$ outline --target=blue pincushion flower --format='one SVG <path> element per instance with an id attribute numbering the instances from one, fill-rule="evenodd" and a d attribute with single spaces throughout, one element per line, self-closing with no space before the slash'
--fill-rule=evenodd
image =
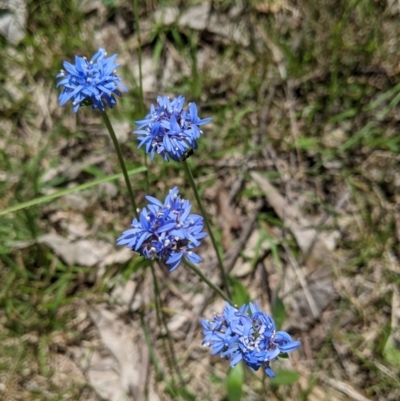
<path id="1" fill-rule="evenodd" d="M 163 203 L 156 199 L 150 196 L 145 196 L 150 203 L 147 208 L 143 208 L 139 213 L 139 219 L 134 218 L 131 225 L 131 229 L 125 231 L 117 240 L 117 245 L 125 245 L 146 258 L 151 259 L 157 259 L 164 262 L 170 267 L 170 271 L 176 270 L 183 257 L 193 263 L 199 263 L 203 260 L 191 250 L 200 245 L 201 241 L 207 234 L 202 231 L 204 226 L 203 219 L 200 215 L 191 214 L 191 205 L 189 201 L 181 198 L 176 187 L 171 190 Z"/>
<path id="2" fill-rule="evenodd" d="M 107 105 L 112 108 L 117 103 L 114 95 L 122 96 L 120 89 L 127 92 L 127 89 L 115 72 L 116 68 L 120 66 L 114 62 L 119 55 L 115 54 L 107 58 L 107 54 L 103 48 L 100 48 L 93 56 L 89 62 L 85 57 L 75 56 L 75 64 L 64 61 L 63 65 L 65 69 L 55 76 L 60 79 L 56 87 L 63 86 L 63 90 L 59 96 L 59 100 L 61 107 L 70 100 L 72 101 L 74 112 L 78 111 L 80 106 L 92 105 L 92 109 L 97 109 L 104 111 Z"/>
<path id="3" fill-rule="evenodd" d="M 277 331 L 273 320 L 268 314 L 261 312 L 257 303 L 251 303 L 243 305 L 239 310 L 227 303 L 222 315 L 216 315 L 210 320 L 202 320 L 204 338 L 203 343 L 211 348 L 211 355 L 217 354 L 230 360 L 230 366 L 233 367 L 241 360 L 256 372 L 261 366 L 269 377 L 276 377 L 270 366 L 270 362 L 277 359 L 280 354 L 285 354 L 298 348 L 301 344 L 299 341 L 292 341 L 291 336 L 287 333 L 283 331 Z"/>
<path id="4" fill-rule="evenodd" d="M 146 150 L 152 161 L 155 154 L 160 154 L 167 162 L 170 158 L 176 161 L 182 160 L 191 149 L 197 149 L 197 141 L 202 133 L 200 126 L 211 121 L 211 118 L 202 119 L 197 116 L 197 107 L 195 103 L 190 103 L 186 110 L 183 107 L 185 99 L 182 95 L 171 100 L 167 97 L 158 96 L 157 101 L 157 106 L 151 105 L 150 112 L 143 120 L 134 122 L 139 128 L 133 132 L 138 136 L 139 144 L 138 148 L 144 145 Z"/>

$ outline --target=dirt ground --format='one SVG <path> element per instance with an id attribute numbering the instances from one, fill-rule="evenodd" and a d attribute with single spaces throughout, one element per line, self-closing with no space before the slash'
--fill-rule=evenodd
<path id="1" fill-rule="evenodd" d="M 3 57 L 0 69 L 0 234 L 0 399 L 15 400 L 213 400 L 400 401 L 400 37 L 400 3 L 396 1 L 222 1 L 139 2 L 135 18 L 135 2 L 110 0 L 36 2 L 21 0 L 0 5 L 0 45 Z M 229 362 L 211 355 L 202 342 L 200 319 L 221 312 L 225 303 L 183 264 L 174 273 L 156 262 L 154 277 L 141 258 L 114 243 L 133 218 L 124 182 L 119 174 L 118 161 L 99 113 L 87 107 L 74 114 L 71 105 L 59 107 L 55 76 L 64 59 L 73 62 L 74 54 L 90 57 L 99 47 L 118 54 L 119 72 L 129 90 L 108 113 L 118 137 L 129 170 L 144 168 L 130 177 L 138 206 L 146 205 L 145 195 L 162 197 L 176 185 L 187 199 L 195 200 L 179 163 L 155 159 L 151 164 L 137 148 L 134 120 L 142 119 L 158 95 L 185 96 L 187 102 L 196 101 L 201 117 L 212 117 L 193 156 L 188 159 L 221 248 L 236 300 L 255 301 L 303 345 L 287 359 L 272 363 L 277 379 L 266 378 L 264 373 L 245 370 L 241 397 L 228 392 Z M 208 236 L 197 251 L 203 259 L 200 269 L 215 284 L 223 286 L 212 242 Z M 3 20 L 11 12 L 15 25 Z M 37 204 L 23 204 L 41 198 Z"/>

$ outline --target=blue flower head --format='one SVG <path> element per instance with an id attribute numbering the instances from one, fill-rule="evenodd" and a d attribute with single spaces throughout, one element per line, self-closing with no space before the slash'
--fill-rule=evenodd
<path id="1" fill-rule="evenodd" d="M 92 105 L 92 109 L 97 109 L 104 111 L 107 105 L 112 108 L 117 103 L 114 95 L 122 96 L 120 89 L 127 92 L 127 89 L 116 74 L 115 71 L 118 66 L 115 62 L 117 54 L 107 58 L 107 54 L 103 48 L 100 48 L 93 56 L 89 62 L 85 57 L 75 56 L 75 64 L 64 61 L 63 65 L 65 70 L 62 70 L 56 77 L 60 79 L 56 87 L 63 86 L 63 90 L 59 96 L 59 100 L 61 107 L 70 100 L 72 101 L 74 112 L 77 112 L 80 106 Z"/>
<path id="2" fill-rule="evenodd" d="M 167 97 L 158 96 L 157 101 L 157 107 L 151 105 L 149 114 L 142 121 L 136 121 L 138 129 L 133 132 L 138 135 L 139 145 L 139 149 L 143 144 L 152 161 L 155 154 L 160 154 L 167 162 L 170 158 L 176 161 L 180 161 L 193 149 L 197 149 L 197 141 L 202 133 L 200 126 L 211 121 L 211 118 L 200 119 L 197 114 L 197 107 L 195 103 L 190 103 L 186 110 L 183 107 L 185 99 L 182 95 L 171 100 Z"/>
<path id="3" fill-rule="evenodd" d="M 131 225 L 131 229 L 125 231 L 117 240 L 117 245 L 124 245 L 148 259 L 157 259 L 163 261 L 170 267 L 170 271 L 176 270 L 183 257 L 193 263 L 198 263 L 203 260 L 191 250 L 200 245 L 201 241 L 207 234 L 202 231 L 204 226 L 203 219 L 200 215 L 190 214 L 191 208 L 190 202 L 181 198 L 176 187 L 171 190 L 163 203 L 156 199 L 150 196 L 145 197 L 150 203 L 147 208 L 143 208 L 139 213 L 139 219 L 134 218 Z"/>
<path id="4" fill-rule="evenodd" d="M 286 353 L 292 351 L 301 345 L 299 341 L 292 341 L 291 336 L 287 333 L 283 331 L 277 331 L 273 320 L 268 314 L 261 312 L 257 303 L 251 303 L 244 305 L 239 309 L 235 308 L 227 303 L 223 315 L 216 315 L 210 320 L 202 320 L 204 338 L 203 343 L 211 348 L 211 355 L 218 354 L 222 357 L 230 359 L 230 366 L 233 367 L 241 360 L 256 372 L 261 366 L 269 377 L 276 377 L 270 366 L 270 362 L 276 359 L 282 353 Z"/>

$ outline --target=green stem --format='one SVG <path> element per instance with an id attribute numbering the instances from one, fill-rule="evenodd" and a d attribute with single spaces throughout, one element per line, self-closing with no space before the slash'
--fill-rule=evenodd
<path id="1" fill-rule="evenodd" d="M 172 364 L 174 366 L 179 378 L 181 386 L 183 385 L 183 380 L 173 347 L 172 339 L 165 319 L 164 313 L 162 309 L 159 288 L 157 279 L 152 261 L 150 261 L 150 267 L 153 279 L 156 310 L 157 318 L 159 326 L 163 325 L 167 335 L 167 347 L 169 350 L 172 362 L 170 360 L 167 349 L 165 350 L 166 357 L 172 374 Z M 137 55 L 138 53 L 139 76 L 139 87 L 140 107 L 142 113 L 145 107 L 144 103 L 143 88 L 142 61 L 142 48 L 139 16 L 138 5 L 138 0 L 133 0 L 134 15 L 138 42 Z M 146 193 L 149 193 L 150 181 L 149 172 L 146 170 L 145 177 L 145 181 Z M 147 154 L 145 154 L 144 163 L 146 167 L 148 164 Z M 175 392 L 175 385 L 173 380 L 172 387 Z"/>
<path id="2" fill-rule="evenodd" d="M 214 284 L 202 273 L 200 269 L 199 269 L 193 264 L 187 260 L 183 258 L 183 263 L 190 269 L 204 282 L 213 290 L 225 300 L 231 304 L 232 305 L 234 305 L 232 301 L 230 299 L 219 287 Z"/>
<path id="3" fill-rule="evenodd" d="M 230 296 L 230 289 L 228 277 L 225 271 L 221 255 L 214 235 L 207 215 L 200 198 L 194 179 L 188 164 L 186 160 L 184 160 L 180 163 L 182 163 L 187 177 L 194 193 L 195 198 L 205 221 L 207 229 L 217 256 L 219 268 L 223 279 L 224 285 L 229 296 Z"/>
<path id="4" fill-rule="evenodd" d="M 115 132 L 107 115 L 105 111 L 102 114 L 103 120 L 108 130 L 114 145 L 118 158 L 119 162 L 125 181 L 128 191 L 129 196 L 134 212 L 136 218 L 138 218 L 138 214 L 137 207 L 134 197 L 132 187 L 130 182 L 125 164 L 123 159 L 121 150 Z"/>

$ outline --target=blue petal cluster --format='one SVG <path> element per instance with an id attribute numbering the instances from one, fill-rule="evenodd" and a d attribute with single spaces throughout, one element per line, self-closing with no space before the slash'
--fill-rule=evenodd
<path id="1" fill-rule="evenodd" d="M 127 91 L 127 89 L 116 74 L 115 71 L 118 66 L 115 62 L 117 54 L 107 58 L 107 54 L 103 48 L 100 48 L 93 56 L 90 61 L 83 57 L 75 56 L 75 64 L 64 61 L 63 65 L 65 69 L 55 76 L 60 79 L 56 87 L 63 86 L 63 90 L 59 96 L 59 101 L 61 106 L 72 100 L 74 112 L 78 112 L 80 105 L 92 105 L 92 109 L 99 109 L 103 112 L 107 104 L 111 108 L 117 103 L 114 95 L 122 96 L 120 89 Z"/>
<path id="2" fill-rule="evenodd" d="M 133 132 L 138 135 L 139 145 L 139 149 L 143 144 L 152 161 L 155 154 L 160 154 L 167 162 L 170 158 L 176 161 L 180 161 L 190 149 L 197 149 L 197 140 L 202 133 L 200 126 L 211 121 L 211 118 L 200 119 L 197 114 L 197 107 L 195 103 L 190 103 L 186 110 L 183 109 L 185 99 L 183 96 L 179 96 L 171 101 L 168 97 L 157 96 L 157 107 L 151 105 L 150 112 L 143 120 L 134 122 L 140 127 Z"/>
<path id="3" fill-rule="evenodd" d="M 261 312 L 257 303 L 251 303 L 243 305 L 239 310 L 227 303 L 222 315 L 216 315 L 210 320 L 202 320 L 204 339 L 203 344 L 212 348 L 212 355 L 217 354 L 230 360 L 230 366 L 233 367 L 241 360 L 256 372 L 261 366 L 269 377 L 276 377 L 270 366 L 270 362 L 276 359 L 279 354 L 292 351 L 301 345 L 299 341 L 292 341 L 291 336 L 287 333 L 283 331 L 277 331 L 273 320 L 268 314 Z"/>
<path id="4" fill-rule="evenodd" d="M 203 260 L 196 254 L 191 249 L 200 245 L 200 240 L 208 234 L 202 231 L 204 226 L 203 219 L 200 215 L 190 214 L 191 208 L 191 203 L 187 200 L 181 199 L 178 189 L 175 187 L 170 191 L 163 204 L 158 200 L 150 196 L 145 196 L 149 202 L 148 209 L 144 208 L 139 212 L 139 220 L 135 218 L 131 223 L 132 228 L 125 231 L 117 241 L 117 245 L 125 245 L 146 258 L 151 259 L 157 259 L 162 261 L 169 265 L 171 271 L 175 270 L 180 263 L 183 257 L 193 263 L 198 263 Z"/>

